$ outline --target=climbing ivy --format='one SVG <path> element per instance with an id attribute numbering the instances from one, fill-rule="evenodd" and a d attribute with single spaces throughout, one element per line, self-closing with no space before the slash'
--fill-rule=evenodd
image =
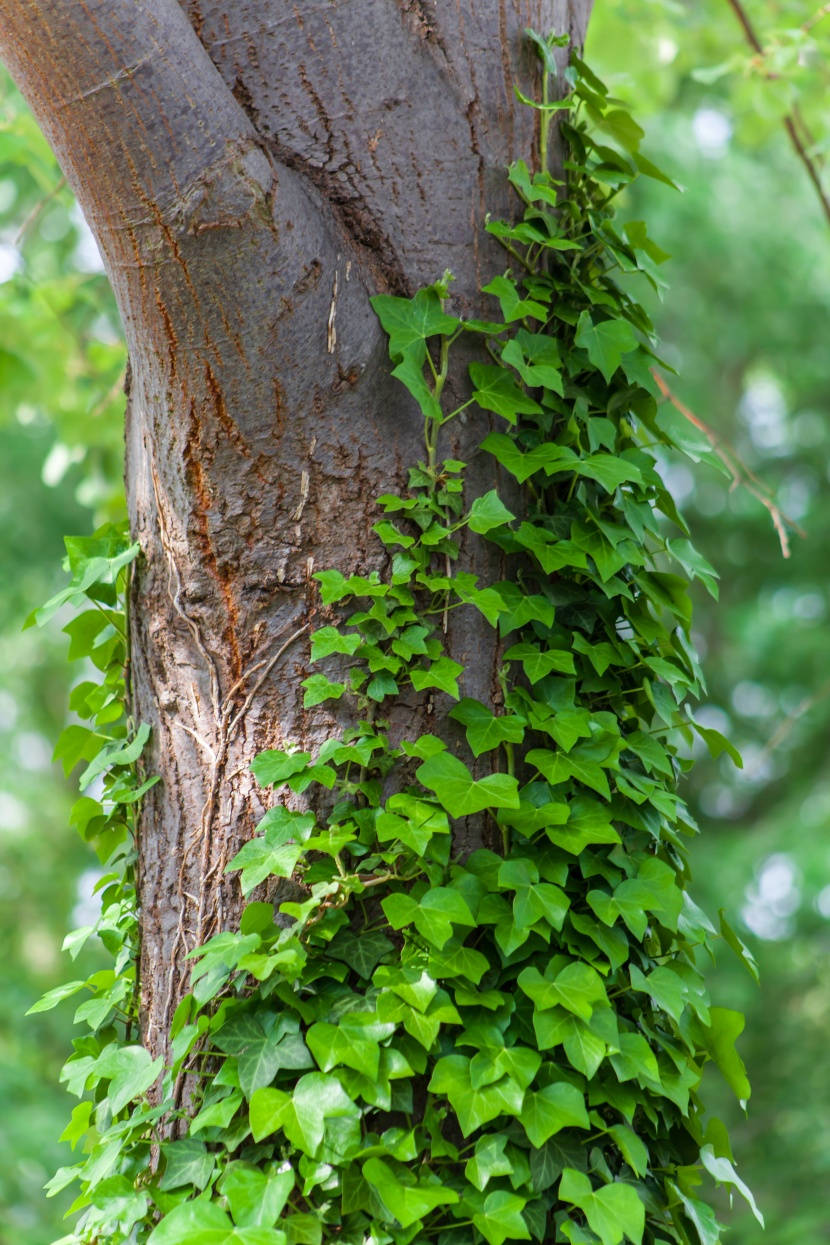
<path id="1" fill-rule="evenodd" d="M 138 549 L 112 528 L 68 545 L 72 585 L 38 614 L 42 623 L 66 600 L 92 603 L 70 623 L 71 657 L 90 656 L 104 679 L 75 689 L 72 706 L 94 725 L 69 727 L 57 749 L 68 769 L 86 759 L 82 787 L 104 774 L 102 799 L 82 796 L 72 817 L 108 863 L 98 935 L 115 957 L 115 968 L 52 992 L 37 1007 L 89 990 L 75 1018 L 88 1026 L 63 1074 L 80 1102 L 64 1135 L 83 1155 L 51 1182 L 53 1191 L 79 1179 L 81 1220 L 70 1241 L 178 1245 L 317 1245 L 335 1239 L 353 1245 L 504 1245 L 505 1241 L 715 1244 L 721 1231 L 700 1186 L 709 1179 L 752 1197 L 735 1172 L 724 1125 L 704 1118 L 698 1093 L 705 1062 L 712 1060 L 741 1101 L 750 1091 L 735 1044 L 743 1018 L 710 1002 L 698 965 L 722 938 L 755 974 L 754 962 L 721 915 L 719 932 L 690 898 L 687 846 L 697 827 L 677 788 L 695 731 L 714 754 L 738 755 L 719 733 L 696 723 L 688 703 L 704 686 L 690 638 L 690 578 L 717 594 L 715 570 L 697 553 L 655 466 L 661 446 L 689 447 L 679 416 L 657 403 L 655 335 L 631 277 L 659 286 L 662 253 L 642 222 L 614 225 L 614 199 L 638 174 L 669 181 L 639 150 L 642 130 L 582 61 L 573 55 L 566 100 L 549 101 L 554 47 L 567 41 L 529 33 L 543 61 L 540 125 L 540 173 L 519 160 L 508 173 L 523 210 L 518 222 L 488 221 L 511 266 L 487 285 L 492 319 L 463 321 L 451 313 L 450 274 L 408 299 L 379 295 L 372 304 L 387 335 L 394 375 L 415 398 L 424 416 L 424 460 L 411 467 L 406 491 L 382 496 L 374 532 L 389 552 L 385 572 L 347 576 L 335 568 L 317 573 L 326 624 L 313 634 L 305 707 L 343 699 L 354 724 L 311 754 L 293 745 L 260 753 L 251 766 L 258 783 L 277 795 L 254 837 L 229 865 L 247 899 L 238 931 L 223 931 L 190 953 L 192 986 L 171 1021 L 172 1063 L 165 1067 L 138 1044 L 133 814 L 151 781 L 136 770 L 148 732 L 125 714 L 124 666 L 129 664 L 125 578 Z M 500 650 L 500 693 L 487 705 L 464 695 L 464 668 L 447 652 L 449 613 L 474 609 L 489 622 Z M 500 488 L 469 499 L 463 462 L 441 457 L 445 427 L 472 405 L 496 418 L 480 449 L 496 462 Z M 409 692 L 450 698 L 459 736 L 390 736 L 390 708 Z M 446 383 L 456 342 L 479 342 L 468 400 L 448 410 Z M 482 540 L 500 549 L 510 577 L 484 587 L 463 567 L 468 543 Z M 546 172 L 548 128 L 556 115 L 570 152 L 562 182 Z M 465 818 L 483 846 L 464 858 L 453 847 L 456 822 Z M 94 930 L 69 936 L 73 953 Z"/>

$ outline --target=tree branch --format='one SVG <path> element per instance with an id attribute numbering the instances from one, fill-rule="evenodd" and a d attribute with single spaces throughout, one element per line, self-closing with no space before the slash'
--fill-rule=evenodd
<path id="1" fill-rule="evenodd" d="M 830 225 L 830 200 L 824 190 L 818 169 L 799 135 L 794 115 L 790 113 L 783 118 L 783 124 L 792 146 L 807 172 L 817 192 L 825 217 Z M 726 0 L 736 17 L 749 44 L 760 57 L 764 58 L 764 49 L 741 0 Z M 830 10 L 830 6 L 825 6 L 804 28 L 807 29 L 818 21 Z"/>
<path id="2" fill-rule="evenodd" d="M 718 457 L 727 469 L 732 479 L 731 490 L 742 486 L 767 509 L 779 538 L 783 557 L 790 558 L 790 548 L 787 526 L 803 538 L 807 535 L 802 528 L 785 514 L 775 503 L 772 492 L 741 459 L 736 450 L 709 425 L 699 417 L 674 394 L 656 369 L 652 369 L 652 373 L 664 397 L 691 423 L 706 437 Z"/>

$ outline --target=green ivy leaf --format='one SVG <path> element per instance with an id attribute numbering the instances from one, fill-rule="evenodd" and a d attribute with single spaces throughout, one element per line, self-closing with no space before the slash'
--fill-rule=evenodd
<path id="1" fill-rule="evenodd" d="M 358 1118 L 359 1112 L 336 1078 L 322 1073 L 310 1073 L 299 1078 L 291 1094 L 272 1088 L 258 1089 L 252 1097 L 250 1107 L 250 1123 L 255 1142 L 260 1140 L 281 1129 L 289 1141 L 309 1157 L 314 1158 L 323 1141 L 325 1121 L 329 1119 Z"/>
<path id="2" fill-rule="evenodd" d="M 192 1184 L 200 1191 L 205 1188 L 213 1172 L 215 1159 L 204 1143 L 194 1138 L 187 1137 L 180 1140 L 162 1145 L 161 1149 L 165 1162 L 164 1171 L 159 1187 L 164 1191 Z"/>
<path id="3" fill-rule="evenodd" d="M 393 944 L 381 933 L 376 931 L 362 932 L 358 935 L 347 929 L 339 932 L 328 948 L 328 953 L 332 958 L 343 961 L 356 971 L 365 980 L 369 980 L 378 963 L 393 950 Z"/>
<path id="4" fill-rule="evenodd" d="M 496 490 L 492 490 L 474 501 L 469 514 L 468 524 L 471 530 L 479 534 L 485 534 L 494 528 L 512 521 L 516 517 L 503 504 L 499 498 Z"/>
<path id="5" fill-rule="evenodd" d="M 393 1219 L 404 1229 L 408 1228 L 439 1206 L 453 1205 L 460 1200 L 457 1192 L 438 1183 L 404 1183 L 398 1179 L 388 1164 L 379 1158 L 370 1158 L 363 1166 L 363 1176 L 378 1192 Z"/>
<path id="6" fill-rule="evenodd" d="M 609 319 L 594 323 L 590 312 L 584 310 L 579 317 L 575 339 L 576 345 L 587 350 L 590 361 L 602 374 L 605 380 L 609 385 L 621 361 L 622 356 L 637 349 L 638 343 L 628 321 L 620 319 Z"/>
<path id="7" fill-rule="evenodd" d="M 98 1077 L 111 1080 L 107 1095 L 113 1115 L 117 1115 L 129 1102 L 145 1093 L 158 1079 L 164 1062 L 161 1057 L 155 1060 L 145 1048 L 133 1045 L 119 1047 L 114 1044 L 106 1048 L 95 1064 Z"/>
<path id="8" fill-rule="evenodd" d="M 257 828 L 266 830 L 264 836 L 251 839 L 230 862 L 226 867 L 226 872 L 241 870 L 240 882 L 245 897 L 269 876 L 291 877 L 304 850 L 304 843 L 311 835 L 314 825 L 314 815 L 299 813 L 276 806 L 267 812 Z"/>
<path id="9" fill-rule="evenodd" d="M 625 1235 L 636 1245 L 641 1245 L 645 1222 L 645 1208 L 636 1191 L 632 1186 L 617 1182 L 612 1183 L 593 1190 L 589 1176 L 568 1167 L 564 1172 L 559 1187 L 559 1199 L 578 1206 L 586 1216 L 590 1227 L 600 1238 L 602 1245 L 619 1245 Z"/>
<path id="10" fill-rule="evenodd" d="M 527 1093 L 519 1118 L 532 1145 L 538 1149 L 554 1135 L 567 1126 L 588 1129 L 590 1125 L 583 1095 L 576 1087 L 565 1082 L 560 1082 L 548 1086 L 537 1093 Z"/>
<path id="11" fill-rule="evenodd" d="M 269 1228 L 235 1228 L 227 1215 L 216 1203 L 199 1200 L 176 1206 L 163 1218 L 150 1235 L 147 1245 L 286 1245 L 285 1233 Z"/>
<path id="12" fill-rule="evenodd" d="M 410 675 L 413 686 L 419 692 L 432 688 L 442 691 L 457 699 L 460 694 L 457 683 L 457 679 L 464 671 L 464 667 L 443 654 L 425 670 L 419 669 L 413 669 Z"/>
<path id="13" fill-rule="evenodd" d="M 718 1184 L 726 1184 L 735 1187 L 748 1203 L 756 1219 L 764 1229 L 764 1218 L 757 1206 L 754 1198 L 749 1188 L 738 1176 L 729 1160 L 725 1157 L 716 1156 L 713 1147 L 705 1144 L 700 1151 L 700 1157 L 704 1167 Z"/>
<path id="14" fill-rule="evenodd" d="M 430 757 L 416 772 L 417 780 L 435 793 L 439 801 L 452 817 L 457 818 L 467 816 L 487 808 L 515 808 L 519 807 L 518 784 L 516 778 L 503 774 L 492 774 L 480 780 L 474 780 L 471 773 L 462 762 L 447 752 L 443 752 Z"/>
<path id="15" fill-rule="evenodd" d="M 497 1177 L 511 1174 L 513 1170 L 512 1162 L 505 1153 L 508 1137 L 490 1134 L 480 1137 L 476 1142 L 474 1156 L 465 1165 L 465 1175 L 480 1192 L 484 1191 L 490 1180 Z"/>
<path id="16" fill-rule="evenodd" d="M 745 1103 L 749 1098 L 751 1091 L 744 1064 L 735 1048 L 735 1042 L 745 1027 L 745 1018 L 740 1012 L 716 1007 L 710 1010 L 711 1021 L 709 1029 L 704 1031 L 707 1049 L 711 1057 L 740 1102 Z"/>
<path id="17" fill-rule="evenodd" d="M 301 685 L 305 690 L 303 701 L 303 708 L 309 708 L 331 699 L 338 700 L 346 689 L 344 684 L 330 681 L 324 674 L 317 673 L 302 681 Z"/>
<path id="18" fill-rule="evenodd" d="M 521 661 L 524 672 L 532 685 L 553 672 L 573 675 L 575 671 L 573 655 L 569 650 L 550 649 L 542 651 L 538 644 L 520 643 L 513 646 L 504 653 L 504 659 Z"/>
<path id="19" fill-rule="evenodd" d="M 486 707 L 478 701 L 465 697 L 450 712 L 449 717 L 460 722 L 465 726 L 466 738 L 473 754 L 477 757 L 505 743 L 516 745 L 521 743 L 524 733 L 524 725 L 521 719 L 513 714 L 497 717 Z"/>
<path id="20" fill-rule="evenodd" d="M 473 1215 L 473 1223 L 490 1245 L 502 1245 L 507 1239 L 516 1240 L 530 1240 L 531 1236 L 521 1213 L 525 1206 L 525 1199 L 514 1193 L 503 1191 L 497 1191 L 488 1195 L 481 1210 Z"/>
<path id="21" fill-rule="evenodd" d="M 316 662 L 333 654 L 342 654 L 353 655 L 362 642 L 359 634 L 345 635 L 334 627 L 329 626 L 319 629 L 313 633 L 311 640 L 311 660 Z"/>
<path id="22" fill-rule="evenodd" d="M 510 372 L 498 365 L 472 363 L 469 369 L 474 388 L 473 397 L 477 404 L 484 410 L 490 411 L 505 418 L 510 424 L 515 424 L 519 415 L 541 414 L 543 408 L 533 399 L 529 397 L 519 388 Z"/>
<path id="23" fill-rule="evenodd" d="M 389 351 L 391 359 L 397 362 L 409 356 L 417 365 L 423 365 L 426 358 L 426 342 L 430 337 L 453 334 L 460 322 L 443 311 L 440 296 L 432 287 L 418 291 L 412 300 L 386 295 L 377 295 L 370 300 L 373 308 L 389 338 Z"/>
<path id="24" fill-rule="evenodd" d="M 278 750 L 267 750 L 257 755 L 251 765 L 251 769 L 260 786 L 278 785 L 285 782 L 293 776 L 302 772 L 310 763 L 312 755 L 300 751 L 290 752 Z"/>
<path id="25" fill-rule="evenodd" d="M 226 1168 L 220 1186 L 222 1195 L 226 1198 L 235 1224 L 244 1227 L 258 1227 L 271 1228 L 277 1221 L 295 1184 L 295 1176 L 289 1164 L 285 1161 L 279 1167 L 275 1165 L 264 1171 L 240 1162 L 233 1162 Z"/>

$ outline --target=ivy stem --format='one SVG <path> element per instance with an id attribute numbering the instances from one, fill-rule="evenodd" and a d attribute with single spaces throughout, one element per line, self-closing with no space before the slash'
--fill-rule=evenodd
<path id="1" fill-rule="evenodd" d="M 542 105 L 540 131 L 539 152 L 540 172 L 544 173 L 548 171 L 548 142 L 550 123 L 550 113 L 548 109 L 549 99 L 549 73 L 544 67 L 542 77 Z"/>

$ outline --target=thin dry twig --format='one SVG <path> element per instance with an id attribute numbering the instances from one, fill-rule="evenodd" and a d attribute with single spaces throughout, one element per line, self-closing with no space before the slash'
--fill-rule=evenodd
<path id="1" fill-rule="evenodd" d="M 821 21 L 826 16 L 830 15 L 830 4 L 825 4 L 809 19 L 801 25 L 801 30 L 806 33 Z"/>
<path id="2" fill-rule="evenodd" d="M 817 704 L 826 699 L 830 694 L 830 680 L 828 680 L 814 693 L 804 699 L 781 721 L 747 773 L 747 777 L 751 777 L 760 770 L 768 757 L 784 742 L 800 719 Z"/>
<path id="3" fill-rule="evenodd" d="M 742 486 L 767 509 L 779 538 L 783 557 L 790 558 L 790 548 L 787 526 L 802 538 L 806 537 L 805 531 L 776 505 L 772 491 L 741 459 L 736 450 L 708 424 L 699 417 L 676 396 L 656 369 L 652 369 L 652 373 L 664 397 L 691 423 L 706 437 L 714 451 L 727 469 L 732 480 L 730 491 Z"/>
<path id="4" fill-rule="evenodd" d="M 20 227 L 13 241 L 13 246 L 18 247 L 27 233 L 36 222 L 43 211 L 48 205 L 63 189 L 66 185 L 66 177 L 62 176 L 52 189 L 36 203 Z"/>
<path id="5" fill-rule="evenodd" d="M 783 124 L 794 149 L 805 168 L 816 190 L 825 216 L 830 224 L 830 202 L 822 184 L 818 168 L 799 134 L 794 116 L 791 112 L 783 118 Z M 741 0 L 726 0 L 741 26 L 747 41 L 759 57 L 764 58 L 764 49 Z M 830 5 L 826 5 L 812 20 L 810 24 L 814 24 L 830 11 Z"/>

